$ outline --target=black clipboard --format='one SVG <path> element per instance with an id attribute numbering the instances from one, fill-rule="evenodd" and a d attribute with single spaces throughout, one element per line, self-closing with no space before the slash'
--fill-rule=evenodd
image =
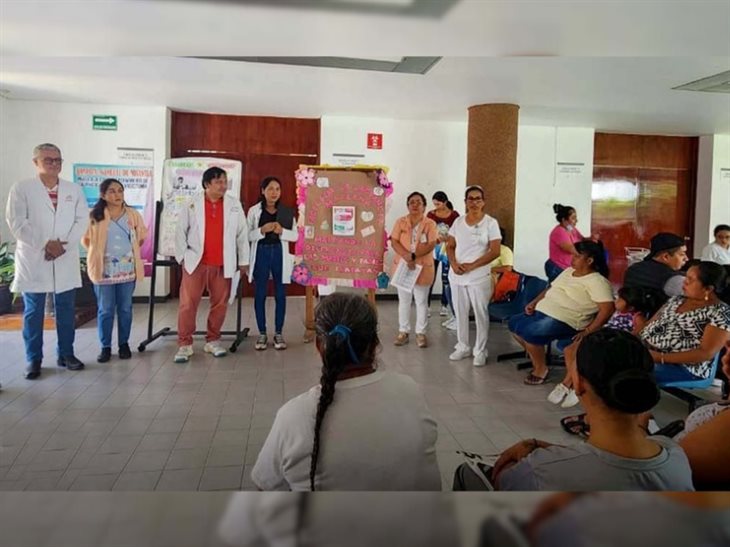
<path id="1" fill-rule="evenodd" d="M 276 217 L 276 221 L 285 229 L 289 230 L 293 229 L 294 221 L 294 210 L 289 207 L 280 205 L 277 209 Z"/>

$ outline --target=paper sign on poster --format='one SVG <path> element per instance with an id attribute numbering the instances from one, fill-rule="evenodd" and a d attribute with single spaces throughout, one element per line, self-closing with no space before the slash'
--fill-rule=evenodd
<path id="1" fill-rule="evenodd" d="M 355 207 L 351 206 L 334 206 L 332 210 L 333 212 L 332 216 L 333 220 L 332 225 L 332 232 L 334 236 L 355 236 Z"/>

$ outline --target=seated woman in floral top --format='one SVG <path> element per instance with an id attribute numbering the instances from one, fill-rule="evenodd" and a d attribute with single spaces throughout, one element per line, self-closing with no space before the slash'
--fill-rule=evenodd
<path id="1" fill-rule="evenodd" d="M 715 356 L 730 338 L 730 306 L 719 300 L 717 294 L 723 290 L 726 282 L 726 274 L 721 265 L 707 261 L 702 261 L 688 269 L 683 288 L 684 295 L 671 298 L 647 324 L 640 334 L 640 338 L 650 347 L 650 352 L 655 362 L 655 371 L 657 383 L 661 385 L 668 382 L 708 378 L 711 374 L 712 362 Z"/>

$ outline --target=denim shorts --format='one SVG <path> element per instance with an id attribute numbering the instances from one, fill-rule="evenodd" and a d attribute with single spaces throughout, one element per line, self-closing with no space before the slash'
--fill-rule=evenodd
<path id="1" fill-rule="evenodd" d="M 551 317 L 539 311 L 535 311 L 532 315 L 521 313 L 510 318 L 508 325 L 510 331 L 524 340 L 525 342 L 536 345 L 546 345 L 555 340 L 562 339 L 569 339 L 576 335 L 577 331 L 565 323 Z"/>

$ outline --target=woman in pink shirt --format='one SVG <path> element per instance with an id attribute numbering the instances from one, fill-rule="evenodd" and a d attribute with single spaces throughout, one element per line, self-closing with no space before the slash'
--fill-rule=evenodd
<path id="1" fill-rule="evenodd" d="M 394 342 L 396 346 L 403 346 L 409 342 L 411 304 L 415 298 L 416 306 L 416 340 L 419 348 L 427 347 L 426 329 L 428 324 L 428 294 L 434 278 L 434 263 L 431 254 L 438 240 L 438 230 L 435 222 L 425 216 L 426 198 L 422 193 L 416 191 L 407 196 L 408 215 L 399 218 L 396 222 L 390 236 L 391 245 L 395 254 L 393 264 L 393 277 L 401 261 L 404 261 L 409 270 L 414 270 L 418 265 L 422 268 L 411 292 L 398 286 L 399 313 L 399 332 Z"/>
<path id="2" fill-rule="evenodd" d="M 571 266 L 571 261 L 573 256 L 578 254 L 575 249 L 575 244 L 585 238 L 577 228 L 577 213 L 573 207 L 560 204 L 553 204 L 553 210 L 556 214 L 556 219 L 559 224 L 554 227 L 550 234 L 549 241 L 549 258 L 545 264 L 545 272 L 550 283 L 565 269 Z"/>

